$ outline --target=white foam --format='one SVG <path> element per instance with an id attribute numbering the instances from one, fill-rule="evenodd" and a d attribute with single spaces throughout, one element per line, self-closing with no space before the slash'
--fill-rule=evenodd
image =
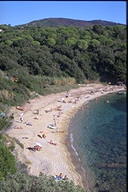
<path id="1" fill-rule="evenodd" d="M 79 156 L 74 146 L 73 145 L 74 137 L 73 139 L 73 134 L 71 132 L 70 137 L 71 146 L 77 156 Z M 80 160 L 80 159 L 79 158 L 79 160 Z"/>

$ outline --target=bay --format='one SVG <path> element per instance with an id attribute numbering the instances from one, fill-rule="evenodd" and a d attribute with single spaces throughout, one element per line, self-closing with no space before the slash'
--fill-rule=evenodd
<path id="1" fill-rule="evenodd" d="M 76 161 L 77 165 L 79 162 L 80 166 L 78 166 L 86 171 L 86 177 L 83 173 L 83 182 L 85 178 L 87 183 L 88 183 L 90 191 L 95 192 L 126 192 L 126 95 L 122 94 L 123 95 L 116 94 L 109 94 L 89 102 L 84 105 L 76 114 L 72 120 L 70 124 L 70 130 L 69 128 L 70 135 L 70 139 L 76 158 L 80 161 Z"/>

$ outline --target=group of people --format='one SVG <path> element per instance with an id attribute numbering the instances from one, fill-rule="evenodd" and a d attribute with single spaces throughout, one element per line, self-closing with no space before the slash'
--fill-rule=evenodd
<path id="1" fill-rule="evenodd" d="M 39 134 L 37 135 L 41 138 L 46 138 L 46 136 L 43 132 L 43 134 Z"/>
<path id="2" fill-rule="evenodd" d="M 62 173 L 60 173 L 60 174 L 55 176 L 55 179 L 58 180 L 68 180 L 68 178 L 66 174 L 64 177 Z"/>

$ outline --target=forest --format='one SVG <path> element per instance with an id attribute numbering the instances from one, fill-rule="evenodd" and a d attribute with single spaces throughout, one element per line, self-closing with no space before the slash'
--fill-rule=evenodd
<path id="1" fill-rule="evenodd" d="M 126 27 L 118 25 L 114 26 L 106 26 L 96 25 L 90 26 L 86 29 L 78 27 L 68 27 L 64 26 L 60 27 L 42 27 L 22 26 L 12 27 L 8 25 L 0 25 L 1 32 L 0 33 L 0 90 L 0 102 L 8 102 L 7 100 L 11 101 L 12 106 L 17 102 L 21 102 L 29 97 L 31 92 L 35 92 L 38 94 L 45 94 L 50 86 L 55 85 L 64 85 L 71 84 L 86 83 L 90 81 L 95 82 L 110 82 L 115 85 L 119 81 L 126 83 Z M 19 94 L 20 94 L 19 100 L 17 101 Z"/>

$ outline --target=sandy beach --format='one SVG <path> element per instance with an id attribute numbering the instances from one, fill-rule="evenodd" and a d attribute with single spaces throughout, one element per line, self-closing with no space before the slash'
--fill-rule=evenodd
<path id="1" fill-rule="evenodd" d="M 41 172 L 47 175 L 58 175 L 61 173 L 69 178 L 69 180 L 73 180 L 75 184 L 83 186 L 82 179 L 81 175 L 77 172 L 75 167 L 72 161 L 71 155 L 67 149 L 67 146 L 70 145 L 70 142 L 66 142 L 66 137 L 68 133 L 68 127 L 70 120 L 77 111 L 82 105 L 88 101 L 112 92 L 117 92 L 126 89 L 122 86 L 114 86 L 110 85 L 104 86 L 100 84 L 91 84 L 78 88 L 80 89 L 73 89 L 68 92 L 64 92 L 56 94 L 52 94 L 47 96 L 41 96 L 38 98 L 31 100 L 24 105 L 24 110 L 22 111 L 13 106 L 9 112 L 14 114 L 14 120 L 12 125 L 10 129 L 5 133 L 14 138 L 20 141 L 24 146 L 24 150 L 18 145 L 16 145 L 16 155 L 18 160 L 26 164 L 27 164 L 29 173 L 38 176 L 40 172 Z M 41 151 L 33 151 L 29 149 L 39 144 L 41 147 Z M 56 129 L 51 129 L 50 124 L 52 124 Z M 88 186 L 85 187 L 88 189 Z"/>

